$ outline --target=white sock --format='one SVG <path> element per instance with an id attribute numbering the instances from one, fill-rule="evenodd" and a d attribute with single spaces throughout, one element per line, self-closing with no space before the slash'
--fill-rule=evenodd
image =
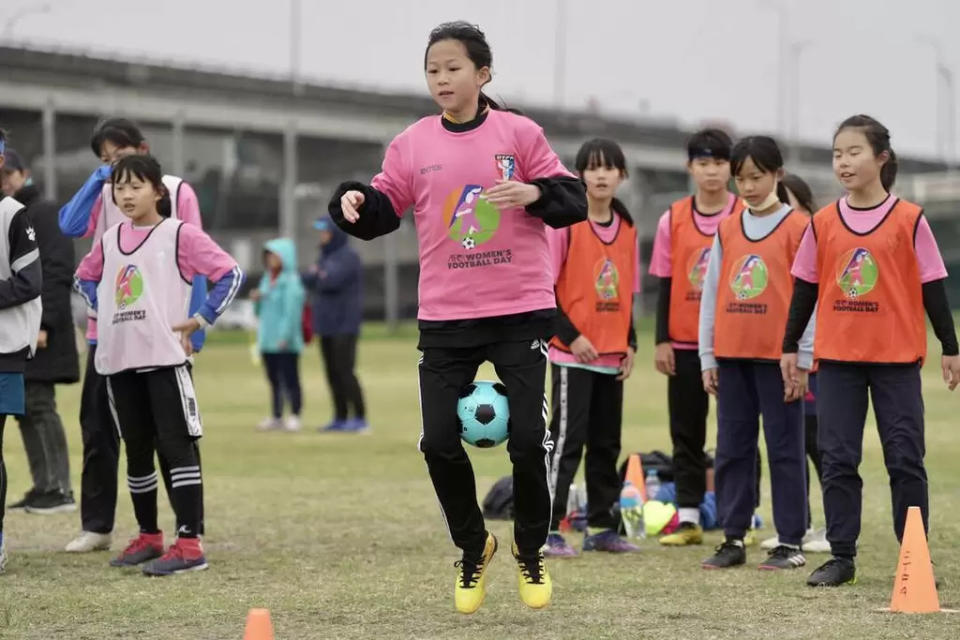
<path id="1" fill-rule="evenodd" d="M 678 511 L 680 523 L 690 523 L 698 525 L 700 524 L 700 513 L 699 508 L 684 508 L 680 507 Z"/>

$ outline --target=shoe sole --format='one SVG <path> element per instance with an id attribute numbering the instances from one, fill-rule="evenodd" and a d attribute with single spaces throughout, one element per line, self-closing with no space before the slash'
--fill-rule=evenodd
<path id="1" fill-rule="evenodd" d="M 818 588 L 835 588 L 840 587 L 846 585 L 857 585 L 857 576 L 845 582 L 834 584 L 822 582 L 820 583 L 812 583 L 808 582 L 807 585 L 811 587 Z"/>
<path id="2" fill-rule="evenodd" d="M 828 543 L 822 546 L 814 544 L 810 546 L 805 544 L 801 547 L 804 553 L 831 553 L 831 549 Z"/>
<path id="3" fill-rule="evenodd" d="M 805 564 L 793 566 L 782 566 L 764 565 L 762 564 L 758 566 L 758 570 L 763 571 L 774 571 L 789 570 L 801 568 L 806 565 Z"/>
<path id="4" fill-rule="evenodd" d="M 209 568 L 209 564 L 205 562 L 202 564 L 187 568 L 179 569 L 167 572 L 149 572 L 144 569 L 143 574 L 150 577 L 161 577 L 205 570 Z"/>
<path id="5" fill-rule="evenodd" d="M 135 562 L 129 562 L 119 561 L 116 559 L 111 560 L 109 564 L 112 567 L 120 568 L 129 567 L 136 567 L 148 562 L 155 560 L 163 555 L 162 552 L 161 554 Z"/>
<path id="6" fill-rule="evenodd" d="M 733 565 L 725 566 L 719 566 L 713 565 L 701 564 L 701 568 L 708 571 L 712 571 L 729 569 L 733 569 L 745 566 L 745 563 L 741 563 Z"/>
<path id="7" fill-rule="evenodd" d="M 37 515 L 50 515 L 60 513 L 71 513 L 77 510 L 76 504 L 68 504 L 66 505 L 60 505 L 53 507 L 39 507 L 26 506 L 24 509 L 27 513 Z"/>
<path id="8" fill-rule="evenodd" d="M 90 553 L 100 551 L 109 551 L 112 545 L 112 541 L 109 542 L 98 544 L 92 547 L 75 548 L 73 549 L 67 547 L 63 550 L 68 553 Z"/>

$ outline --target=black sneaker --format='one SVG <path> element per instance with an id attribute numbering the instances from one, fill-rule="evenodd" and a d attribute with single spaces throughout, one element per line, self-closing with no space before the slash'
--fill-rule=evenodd
<path id="1" fill-rule="evenodd" d="M 77 507 L 72 495 L 65 494 L 60 491 L 52 491 L 38 494 L 25 505 L 25 512 L 32 514 L 50 514 L 71 512 L 75 511 Z"/>
<path id="2" fill-rule="evenodd" d="M 736 566 L 742 565 L 746 563 L 746 552 L 742 540 L 725 540 L 722 544 L 717 547 L 713 556 L 703 561 L 701 567 L 708 570 L 730 568 Z"/>
<path id="3" fill-rule="evenodd" d="M 856 573 L 854 561 L 849 558 L 833 557 L 813 572 L 807 580 L 809 586 L 819 587 L 828 586 L 832 587 L 856 583 Z"/>
<path id="4" fill-rule="evenodd" d="M 805 565 L 805 558 L 800 548 L 783 545 L 779 545 L 770 551 L 767 559 L 758 566 L 759 570 L 772 570 L 793 569 L 801 567 Z"/>
<path id="5" fill-rule="evenodd" d="M 7 510 L 24 510 L 28 504 L 36 498 L 40 494 L 35 488 L 31 488 L 27 493 L 25 493 L 22 499 L 6 506 Z"/>

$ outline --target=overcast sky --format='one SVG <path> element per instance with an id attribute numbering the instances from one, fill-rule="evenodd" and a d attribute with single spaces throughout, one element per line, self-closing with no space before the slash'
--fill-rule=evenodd
<path id="1" fill-rule="evenodd" d="M 789 110 L 798 105 L 797 122 L 801 139 L 828 144 L 836 123 L 856 111 L 872 114 L 891 128 L 895 149 L 935 156 L 943 145 L 937 131 L 946 127 L 946 101 L 939 101 L 935 46 L 919 42 L 920 37 L 939 41 L 947 70 L 960 70 L 960 49 L 955 32 L 960 23 L 960 2 L 949 0 L 489 0 L 456 3 L 448 0 L 301 0 L 301 68 L 303 76 L 313 81 L 398 91 L 425 92 L 422 67 L 423 50 L 429 30 L 442 20 L 465 19 L 482 26 L 494 50 L 494 79 L 489 92 L 513 103 L 555 103 L 557 6 L 566 6 L 564 105 L 583 108 L 592 99 L 604 112 L 673 118 L 688 126 L 717 121 L 731 123 L 739 133 L 790 131 L 793 116 L 778 117 L 779 17 L 783 15 L 788 52 L 793 43 L 805 42 L 797 71 L 788 74 L 787 92 L 801 91 L 799 101 L 787 100 Z M 290 0 L 1 0 L 0 34 L 19 10 L 49 5 L 49 12 L 21 14 L 5 37 L 10 41 L 169 61 L 186 65 L 202 64 L 253 74 L 287 74 L 290 69 Z"/>

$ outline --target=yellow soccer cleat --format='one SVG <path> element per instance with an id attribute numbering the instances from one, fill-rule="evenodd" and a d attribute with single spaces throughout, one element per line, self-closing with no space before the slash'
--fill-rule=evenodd
<path id="1" fill-rule="evenodd" d="M 485 597 L 485 585 L 486 577 L 485 572 L 498 548 L 498 542 L 494 535 L 488 532 L 484 549 L 479 562 L 474 563 L 465 557 L 454 565 L 460 569 L 455 584 L 455 606 L 457 611 L 464 614 L 472 614 L 479 609 Z"/>
<path id="2" fill-rule="evenodd" d="M 703 541 L 703 530 L 700 525 L 688 522 L 680 523 L 679 528 L 674 532 L 664 536 L 659 539 L 660 545 L 671 546 L 677 546 L 700 545 Z"/>
<path id="3" fill-rule="evenodd" d="M 521 557 L 515 542 L 511 551 L 518 564 L 518 583 L 521 600 L 530 608 L 539 609 L 546 607 L 550 602 L 552 594 L 552 581 L 545 567 L 544 558 L 542 551 L 538 551 L 533 555 Z"/>

